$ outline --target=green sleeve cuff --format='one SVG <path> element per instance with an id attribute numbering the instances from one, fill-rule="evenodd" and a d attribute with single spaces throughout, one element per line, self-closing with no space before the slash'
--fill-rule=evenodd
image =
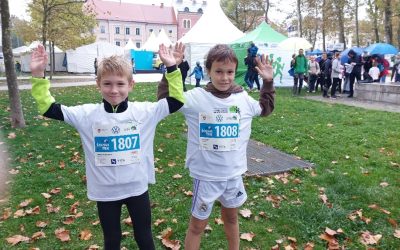
<path id="1" fill-rule="evenodd" d="M 49 92 L 50 84 L 50 83 L 48 79 L 34 78 L 33 77 L 30 79 L 32 83 L 32 88 L 31 93 L 35 100 L 36 100 L 40 114 L 44 114 L 50 108 L 51 104 L 55 102 L 55 100 L 51 95 L 50 90 Z"/>
<path id="2" fill-rule="evenodd" d="M 168 82 L 168 86 L 169 96 L 174 98 L 179 101 L 183 103 L 185 102 L 183 94 L 183 89 L 182 76 L 180 70 L 176 70 L 170 73 L 166 73 L 165 75 Z"/>

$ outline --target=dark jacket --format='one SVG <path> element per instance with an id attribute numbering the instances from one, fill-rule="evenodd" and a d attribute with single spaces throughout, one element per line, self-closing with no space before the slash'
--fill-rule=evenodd
<path id="1" fill-rule="evenodd" d="M 361 73 L 362 63 L 361 56 L 357 54 L 354 50 L 351 49 L 348 53 L 348 57 L 349 57 L 348 63 L 355 63 L 355 64 L 351 73 L 352 74 L 356 74 L 360 75 Z"/>

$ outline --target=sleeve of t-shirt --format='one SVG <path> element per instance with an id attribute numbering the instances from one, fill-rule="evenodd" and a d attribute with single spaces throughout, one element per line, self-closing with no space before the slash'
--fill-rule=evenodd
<path id="1" fill-rule="evenodd" d="M 250 112 L 251 112 L 251 116 L 260 116 L 262 111 L 262 109 L 260 105 L 259 101 L 258 101 L 254 99 L 250 96 L 248 94 L 245 90 L 243 93 L 245 99 L 246 99 L 249 106 Z"/>
<path id="2" fill-rule="evenodd" d="M 76 128 L 79 127 L 79 124 L 84 124 L 86 115 L 85 114 L 88 109 L 96 107 L 95 106 L 95 104 L 86 104 L 84 105 L 74 106 L 70 107 L 62 105 L 61 104 L 61 109 L 64 117 L 64 121 L 70 125 Z"/>
<path id="3" fill-rule="evenodd" d="M 161 99 L 157 102 L 144 102 L 136 103 L 136 108 L 132 110 L 132 114 L 135 118 L 135 119 L 139 121 L 142 120 L 151 119 L 152 121 L 155 125 L 164 118 L 170 114 L 167 100 L 168 99 L 165 98 Z"/>

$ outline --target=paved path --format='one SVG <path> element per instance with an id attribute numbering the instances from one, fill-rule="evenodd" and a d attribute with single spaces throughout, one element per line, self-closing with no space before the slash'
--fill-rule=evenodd
<path id="1" fill-rule="evenodd" d="M 65 87 L 80 86 L 95 85 L 94 75 L 90 75 L 84 76 L 78 75 L 80 76 L 56 76 L 52 78 L 58 81 L 57 82 L 51 83 L 51 87 Z M 152 73 L 150 74 L 137 74 L 133 75 L 133 79 L 137 82 L 144 83 L 153 82 L 157 82 L 161 80 L 162 75 L 159 73 Z M 17 85 L 21 91 L 22 90 L 27 89 L 31 89 L 31 85 L 29 82 L 29 77 L 19 77 L 18 80 L 21 80 L 25 83 Z M 5 86 L 0 86 L 0 91 L 4 91 L 8 89 L 7 85 L 3 85 Z M 67 79 L 71 79 L 74 80 L 78 79 L 83 80 L 78 82 L 74 81 L 68 82 Z M 0 80 L 5 80 L 5 77 L 0 77 Z M 66 79 L 66 81 L 62 82 L 63 79 Z"/>
<path id="2" fill-rule="evenodd" d="M 341 104 L 358 107 L 366 109 L 377 110 L 382 111 L 395 112 L 400 113 L 400 105 L 393 104 L 389 103 L 379 102 L 360 100 L 356 98 L 347 98 L 347 94 L 343 96 L 335 99 L 328 98 L 324 98 L 321 96 L 306 96 L 303 98 L 324 102 L 328 103 L 337 104 L 335 103 Z"/>

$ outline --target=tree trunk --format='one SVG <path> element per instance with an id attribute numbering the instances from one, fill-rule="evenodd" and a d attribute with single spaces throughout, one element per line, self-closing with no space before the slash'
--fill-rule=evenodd
<path id="1" fill-rule="evenodd" d="M 400 45 L 400 24 L 398 25 L 397 26 L 397 47 L 399 47 Z M 399 23 L 400 21 L 400 17 L 398 17 Z"/>
<path id="2" fill-rule="evenodd" d="M 302 37 L 303 34 L 302 29 L 302 22 L 301 7 L 301 1 L 299 0 L 297 0 L 297 7 L 298 23 L 298 32 L 299 32 L 298 36 L 301 37 Z"/>
<path id="3" fill-rule="evenodd" d="M 376 43 L 379 43 L 380 39 L 379 38 L 378 19 L 378 7 L 375 1 L 374 2 L 374 8 L 373 21 L 373 25 L 375 36 Z"/>
<path id="4" fill-rule="evenodd" d="M 268 13 L 270 5 L 270 1 L 268 0 L 266 0 L 265 3 L 265 21 L 268 25 L 268 22 L 269 24 Z"/>
<path id="5" fill-rule="evenodd" d="M 4 59 L 8 90 L 9 100 L 10 98 L 11 120 L 11 126 L 15 128 L 20 128 L 25 127 L 25 121 L 22 109 L 17 81 L 17 79 L 14 62 L 11 43 L 10 24 L 10 18 L 9 5 L 8 0 L 1 0 L 0 6 L 2 27 L 2 42 Z"/>
<path id="6" fill-rule="evenodd" d="M 49 55 L 50 61 L 49 59 L 50 63 L 50 72 L 49 79 L 51 80 L 53 76 L 53 71 L 54 59 L 53 55 L 55 54 L 53 53 L 54 47 L 52 45 L 52 41 L 49 41 Z"/>
<path id="7" fill-rule="evenodd" d="M 358 14 L 359 0 L 355 0 L 355 23 L 356 35 L 355 33 L 356 37 L 356 43 L 357 47 L 360 47 L 359 32 L 359 25 Z"/>
<path id="8" fill-rule="evenodd" d="M 393 44 L 393 40 L 392 21 L 392 15 L 391 4 L 391 0 L 385 0 L 384 13 L 384 20 L 385 38 L 386 42 L 390 44 Z"/>
<path id="9" fill-rule="evenodd" d="M 345 49 L 346 47 L 345 35 L 344 22 L 344 10 L 343 12 L 344 6 L 343 8 L 342 3 L 338 2 L 337 5 L 338 25 L 339 23 L 339 42 L 344 44 Z"/>

